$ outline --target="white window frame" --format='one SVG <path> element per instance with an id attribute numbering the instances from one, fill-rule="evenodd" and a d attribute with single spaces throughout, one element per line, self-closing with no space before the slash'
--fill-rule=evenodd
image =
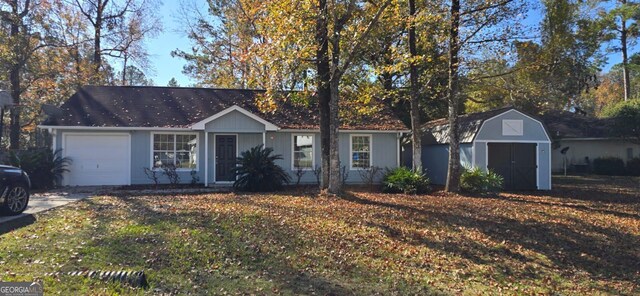
<path id="1" fill-rule="evenodd" d="M 174 154 L 176 150 L 176 135 L 196 135 L 196 167 L 192 169 L 186 168 L 176 168 L 176 171 L 194 171 L 199 172 L 200 152 L 200 147 L 201 143 L 200 142 L 199 133 L 187 132 L 152 132 L 150 138 L 150 168 L 153 170 L 161 170 L 161 168 L 154 168 L 154 135 L 174 135 Z"/>
<path id="2" fill-rule="evenodd" d="M 350 134 L 349 149 L 350 153 L 349 154 L 350 170 L 366 170 L 370 169 L 373 165 L 373 139 L 372 134 Z M 369 139 L 369 166 L 365 168 L 355 167 L 353 167 L 353 138 L 355 137 L 368 137 Z"/>
<path id="3" fill-rule="evenodd" d="M 524 134 L 524 121 L 520 119 L 503 119 L 502 122 L 502 136 L 523 136 Z"/>
<path id="4" fill-rule="evenodd" d="M 294 140 L 296 136 L 310 136 L 312 140 L 312 164 L 311 168 L 302 168 L 303 171 L 310 171 L 314 170 L 316 165 L 315 160 L 316 151 L 315 136 L 314 134 L 295 133 L 291 135 L 291 169 L 292 171 L 296 171 L 300 168 L 295 167 L 295 142 Z"/>

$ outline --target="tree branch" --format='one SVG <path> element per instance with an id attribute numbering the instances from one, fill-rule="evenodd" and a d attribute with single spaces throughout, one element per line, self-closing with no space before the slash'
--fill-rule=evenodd
<path id="1" fill-rule="evenodd" d="M 490 4 L 485 6 L 477 7 L 477 8 L 466 11 L 460 13 L 460 16 L 463 16 L 471 14 L 478 12 L 487 10 L 499 7 L 511 3 L 509 2 L 513 2 L 513 0 L 505 0 L 505 1 L 493 4 Z"/>
<path id="2" fill-rule="evenodd" d="M 372 20 L 368 24 L 364 32 L 358 37 L 353 45 L 349 47 L 351 49 L 349 53 L 345 59 L 342 69 L 338 68 L 338 73 L 334 73 L 337 74 L 342 75 L 347 69 L 352 62 L 354 58 L 357 54 L 364 41 L 368 36 L 373 28 L 377 23 L 380 17 L 384 11 L 390 4 L 392 0 L 386 0 L 378 9 Z"/>

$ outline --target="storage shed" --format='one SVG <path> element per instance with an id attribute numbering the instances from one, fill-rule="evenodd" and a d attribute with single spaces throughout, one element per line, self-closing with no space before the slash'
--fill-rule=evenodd
<path id="1" fill-rule="evenodd" d="M 462 165 L 467 168 L 478 167 L 484 170 L 490 169 L 504 177 L 504 186 L 506 190 L 551 190 L 551 141 L 546 129 L 541 121 L 513 108 L 503 108 L 485 112 L 463 115 L 459 117 L 460 147 L 460 160 Z M 439 119 L 427 123 L 424 127 L 422 159 L 427 174 L 434 184 L 445 184 L 448 166 L 448 134 L 449 126 L 446 119 Z"/>

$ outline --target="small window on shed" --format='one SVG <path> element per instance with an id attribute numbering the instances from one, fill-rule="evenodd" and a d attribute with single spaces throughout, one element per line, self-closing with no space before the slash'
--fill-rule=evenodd
<path id="1" fill-rule="evenodd" d="M 627 160 L 629 160 L 633 159 L 633 148 L 627 148 Z"/>
<path id="2" fill-rule="evenodd" d="M 502 123 L 502 135 L 505 136 L 523 136 L 523 120 L 503 120 Z"/>

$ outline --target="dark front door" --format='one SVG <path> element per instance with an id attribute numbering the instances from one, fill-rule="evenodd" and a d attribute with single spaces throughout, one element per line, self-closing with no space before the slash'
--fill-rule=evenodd
<path id="1" fill-rule="evenodd" d="M 216 135 L 215 138 L 215 161 L 215 165 L 216 181 L 234 181 L 234 177 L 232 169 L 236 164 L 236 135 Z"/>
<path id="2" fill-rule="evenodd" d="M 508 190 L 537 190 L 537 174 L 536 153 L 537 145 L 526 143 L 488 143 L 488 168 L 500 175 L 504 178 L 504 188 Z"/>

